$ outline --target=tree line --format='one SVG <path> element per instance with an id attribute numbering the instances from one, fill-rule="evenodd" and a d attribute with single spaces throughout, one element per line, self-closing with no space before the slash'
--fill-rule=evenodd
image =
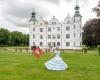
<path id="1" fill-rule="evenodd" d="M 1 47 L 8 46 L 28 46 L 29 42 L 29 35 L 28 34 L 24 34 L 20 32 L 16 31 L 10 32 L 9 30 L 2 28 L 0 28 L 0 45 Z"/>

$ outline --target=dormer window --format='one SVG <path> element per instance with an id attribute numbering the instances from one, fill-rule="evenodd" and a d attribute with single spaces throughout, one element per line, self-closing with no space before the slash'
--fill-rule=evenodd
<path id="1" fill-rule="evenodd" d="M 68 21 L 68 25 L 70 22 L 71 21 Z"/>
<path id="2" fill-rule="evenodd" d="M 55 23 L 57 22 L 52 22 L 53 25 L 57 24 Z"/>

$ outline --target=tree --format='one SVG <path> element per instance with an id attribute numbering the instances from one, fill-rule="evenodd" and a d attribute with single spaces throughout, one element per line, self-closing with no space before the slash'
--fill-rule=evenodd
<path id="1" fill-rule="evenodd" d="M 10 45 L 13 46 L 27 46 L 29 42 L 29 35 L 25 34 L 20 33 L 22 32 L 15 31 L 13 32 L 11 32 L 10 39 Z"/>
<path id="2" fill-rule="evenodd" d="M 29 35 L 25 34 L 23 34 L 22 41 L 22 45 L 24 46 L 29 45 Z"/>
<path id="3" fill-rule="evenodd" d="M 22 43 L 23 34 L 21 32 L 15 31 L 11 33 L 10 40 L 10 45 L 13 46 L 20 46 Z"/>
<path id="4" fill-rule="evenodd" d="M 88 46 L 96 46 L 100 44 L 100 19 L 91 19 L 91 20 L 86 22 L 83 29 L 84 33 L 83 34 L 83 44 L 87 45 Z"/>
<path id="5" fill-rule="evenodd" d="M 5 46 L 9 45 L 10 33 L 7 29 L 5 29 L 1 28 L 0 31 L 0 46 Z"/>

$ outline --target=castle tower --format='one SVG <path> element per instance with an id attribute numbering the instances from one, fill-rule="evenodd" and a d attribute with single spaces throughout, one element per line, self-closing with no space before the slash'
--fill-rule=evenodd
<path id="1" fill-rule="evenodd" d="M 75 13 L 73 17 L 73 37 L 74 35 L 73 42 L 74 40 L 73 45 L 75 48 L 81 48 L 82 44 L 82 17 L 80 13 L 80 8 L 78 4 L 77 0 L 76 0 Z"/>
<path id="2" fill-rule="evenodd" d="M 35 39 L 33 38 L 37 37 L 34 35 L 36 34 L 35 31 L 35 26 L 37 21 L 36 18 L 36 14 L 34 10 L 34 9 L 33 7 L 33 11 L 31 15 L 31 19 L 29 21 L 29 47 L 32 48 L 30 47 L 36 44 L 32 43 L 36 41 L 34 41 Z"/>

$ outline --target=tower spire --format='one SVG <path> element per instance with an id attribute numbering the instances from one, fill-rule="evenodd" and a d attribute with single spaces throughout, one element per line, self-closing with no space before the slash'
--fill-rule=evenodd
<path id="1" fill-rule="evenodd" d="M 80 9 L 79 5 L 78 4 L 78 0 L 76 0 L 75 12 L 75 15 L 73 16 L 81 16 L 80 13 L 79 9 Z"/>
<path id="2" fill-rule="evenodd" d="M 34 9 L 33 7 L 33 12 L 32 12 L 30 21 L 36 21 L 36 14 L 34 10 Z"/>

